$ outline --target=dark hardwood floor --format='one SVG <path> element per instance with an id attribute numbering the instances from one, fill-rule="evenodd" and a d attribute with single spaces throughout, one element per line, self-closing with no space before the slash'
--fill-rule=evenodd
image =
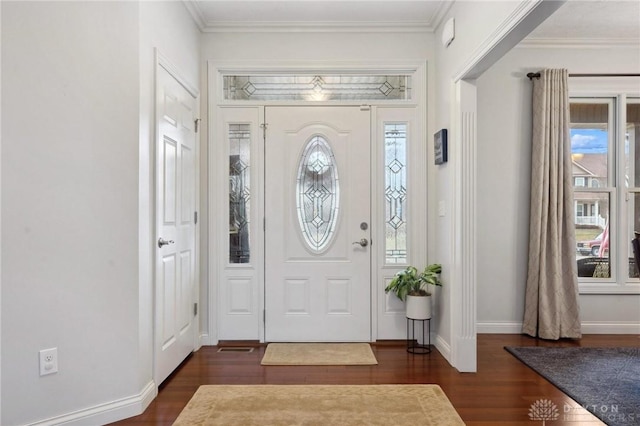
<path id="1" fill-rule="evenodd" d="M 640 335 L 588 335 L 577 341 L 567 340 L 556 342 L 544 341 L 521 335 L 478 335 L 478 373 L 458 373 L 435 349 L 430 355 L 415 355 L 407 353 L 404 346 L 395 342 L 372 343 L 372 348 L 379 362 L 378 366 L 302 366 L 288 367 L 259 365 L 266 346 L 257 345 L 252 353 L 232 352 L 218 352 L 219 347 L 204 347 L 190 356 L 162 385 L 157 397 L 142 415 L 115 423 L 117 425 L 171 425 L 200 385 L 209 384 L 437 384 L 441 386 L 464 421 L 468 425 L 534 425 L 528 416 L 531 405 L 542 398 L 552 401 L 560 410 L 560 419 L 552 425 L 601 425 L 600 421 L 547 381 L 535 373 L 503 349 L 504 346 L 549 346 L 636 347 L 640 345 Z"/>

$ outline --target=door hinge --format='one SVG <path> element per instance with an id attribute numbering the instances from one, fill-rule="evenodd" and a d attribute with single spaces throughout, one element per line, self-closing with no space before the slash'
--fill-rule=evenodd
<path id="1" fill-rule="evenodd" d="M 198 304 L 196 303 L 194 303 L 194 314 L 192 315 L 197 316 L 198 312 Z"/>
<path id="2" fill-rule="evenodd" d="M 370 105 L 361 105 L 360 108 L 361 111 L 370 111 Z"/>
<path id="3" fill-rule="evenodd" d="M 198 220 L 198 213 L 196 210 L 194 213 L 194 224 L 197 224 Z"/>
<path id="4" fill-rule="evenodd" d="M 263 232 L 266 232 L 266 217 L 263 217 Z"/>
<path id="5" fill-rule="evenodd" d="M 200 123 L 201 119 L 197 118 L 194 121 L 195 127 L 195 131 L 197 134 L 199 126 L 199 121 Z"/>
<path id="6" fill-rule="evenodd" d="M 267 310 L 263 309 L 263 322 L 266 322 L 266 311 Z"/>

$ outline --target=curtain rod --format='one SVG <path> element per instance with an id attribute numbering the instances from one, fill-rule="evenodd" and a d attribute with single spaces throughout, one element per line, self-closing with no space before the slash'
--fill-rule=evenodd
<path id="1" fill-rule="evenodd" d="M 619 74 L 569 74 L 568 77 L 640 77 L 640 74 L 623 74 L 617 73 Z M 540 72 L 536 73 L 528 73 L 526 76 L 531 80 L 534 78 L 540 78 Z"/>

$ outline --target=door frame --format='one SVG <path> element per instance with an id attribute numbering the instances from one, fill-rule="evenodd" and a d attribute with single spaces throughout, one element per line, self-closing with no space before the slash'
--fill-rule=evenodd
<path id="1" fill-rule="evenodd" d="M 149 225 L 150 229 L 151 242 L 146 246 L 150 251 L 149 257 L 151 261 L 151 278 L 152 282 L 151 293 L 153 299 L 151 316 L 153 320 L 152 337 L 153 364 L 151 373 L 156 387 L 160 385 L 156 376 L 157 350 L 157 344 L 156 325 L 158 320 L 156 294 L 157 287 L 156 266 L 159 254 L 156 243 L 159 237 L 157 233 L 158 201 L 156 196 L 158 185 L 159 171 L 157 167 L 157 146 L 160 133 L 159 129 L 161 117 L 156 107 L 158 92 L 158 74 L 161 68 L 174 78 L 195 100 L 195 116 L 200 117 L 200 91 L 187 80 L 170 60 L 157 49 L 154 50 L 155 60 L 153 84 L 153 130 L 150 150 L 151 156 L 150 161 L 152 189 L 150 199 L 152 219 Z M 196 290 L 195 295 L 195 303 L 200 307 L 200 242 L 199 221 L 195 225 L 194 246 L 194 255 L 195 265 L 194 278 Z M 200 134 L 196 129 L 194 160 L 195 164 L 194 177 L 194 204 L 197 210 L 200 211 Z M 198 311 L 192 320 L 196 328 L 193 345 L 195 351 L 199 346 L 200 312 Z"/>
<path id="2" fill-rule="evenodd" d="M 258 102 L 254 101 L 224 101 L 222 76 L 226 74 L 250 75 L 255 74 L 328 73 L 394 74 L 407 73 L 412 75 L 412 99 L 408 101 L 388 101 L 366 102 L 372 109 L 371 132 L 373 148 L 378 153 L 381 142 L 376 134 L 377 118 L 377 108 L 413 108 L 417 117 L 416 140 L 426 141 L 426 129 L 431 128 L 435 115 L 432 105 L 427 109 L 427 61 L 372 63 L 337 62 L 333 63 L 278 63 L 223 63 L 207 61 L 208 86 L 208 121 L 211 125 L 208 134 L 208 222 L 209 230 L 207 235 L 208 249 L 208 330 L 203 339 L 204 344 L 216 345 L 221 340 L 229 340 L 226 336 L 220 336 L 221 313 L 218 305 L 226 262 L 227 232 L 226 214 L 218 214 L 226 205 L 228 186 L 226 174 L 224 138 L 220 132 L 222 108 L 255 108 L 263 121 L 265 106 L 362 106 L 361 102 L 352 101 L 348 102 L 325 101 L 321 102 L 297 101 Z M 371 316 L 372 342 L 378 339 L 378 323 L 383 313 L 399 324 L 398 317 L 404 319 L 404 313 L 395 311 L 382 312 L 385 284 L 396 272 L 404 267 L 384 267 L 378 260 L 379 250 L 375 249 L 371 261 Z M 414 228 L 427 233 L 427 191 L 425 185 L 424 192 L 410 202 L 409 208 L 415 221 Z M 257 287 L 259 312 L 253 312 L 259 323 L 254 336 L 248 339 L 264 342 L 264 280 Z M 433 252 L 426 238 L 413 238 L 410 246 L 411 256 L 409 263 L 427 259 L 427 252 Z M 376 192 L 372 190 L 371 203 L 372 240 L 380 241 L 380 232 L 373 224 L 379 223 L 382 212 L 378 205 L 381 201 Z M 380 181 L 381 171 L 379 167 L 380 155 L 372 154 L 371 174 L 372 188 Z M 426 183 L 426 169 L 417 166 L 410 169 L 409 179 Z M 410 156 L 427 161 L 427 143 L 417 143 L 415 151 Z M 257 172 L 264 172 L 264 145 L 255 153 L 261 157 L 255 160 Z M 260 209 L 259 218 L 264 217 L 264 202 L 253 208 Z M 261 250 L 256 255 L 264 257 L 263 247 L 257 247 L 254 243 L 252 251 Z M 402 321 L 402 339 L 407 331 Z M 435 81 L 434 75 L 429 75 L 430 81 Z M 263 270 L 259 277 L 265 276 Z M 257 200 L 263 195 L 258 193 Z"/>

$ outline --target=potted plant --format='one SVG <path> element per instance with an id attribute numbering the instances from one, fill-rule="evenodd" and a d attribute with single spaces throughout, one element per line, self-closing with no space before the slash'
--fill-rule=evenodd
<path id="1" fill-rule="evenodd" d="M 385 289 L 386 294 L 391 291 L 401 300 L 406 302 L 406 317 L 414 319 L 431 319 L 431 294 L 428 289 L 429 285 L 441 286 L 442 284 L 439 275 L 442 270 L 441 264 L 430 264 L 420 273 L 415 266 L 410 266 L 397 273 Z"/>

